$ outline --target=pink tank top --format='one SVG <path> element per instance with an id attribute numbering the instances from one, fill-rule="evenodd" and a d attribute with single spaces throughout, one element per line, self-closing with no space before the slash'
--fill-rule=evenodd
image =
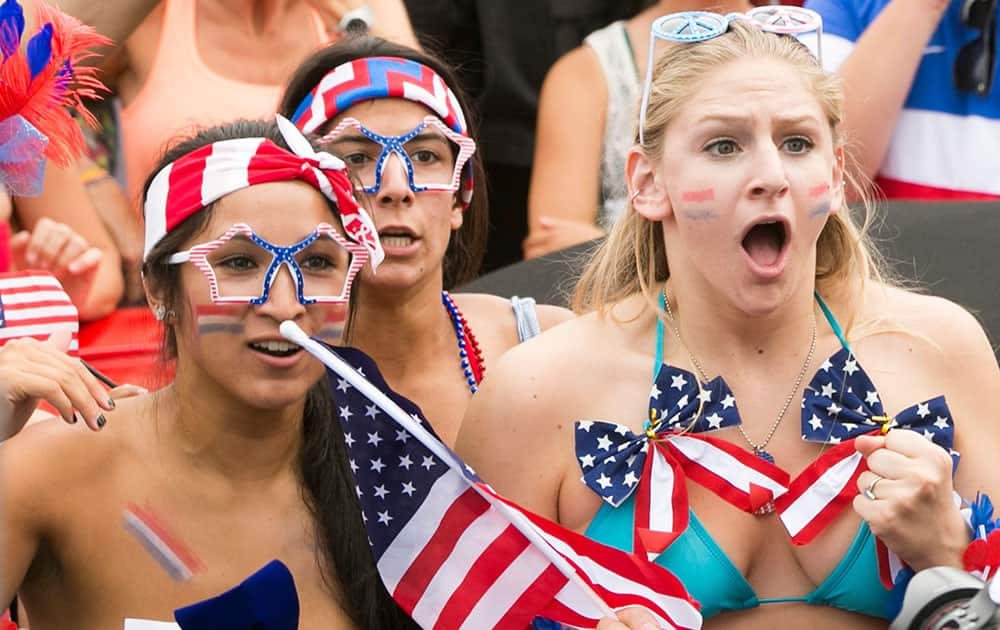
<path id="1" fill-rule="evenodd" d="M 160 37 L 148 77 L 133 101 L 121 111 L 120 122 L 128 195 L 135 208 L 140 209 L 142 185 L 167 145 L 178 136 L 190 135 L 196 128 L 244 118 L 253 119 L 267 118 L 275 113 L 284 85 L 270 85 L 247 83 L 222 76 L 212 71 L 198 54 L 195 33 L 197 0 L 163 0 L 164 7 Z M 325 44 L 328 39 L 319 16 L 314 13 L 318 44 Z"/>

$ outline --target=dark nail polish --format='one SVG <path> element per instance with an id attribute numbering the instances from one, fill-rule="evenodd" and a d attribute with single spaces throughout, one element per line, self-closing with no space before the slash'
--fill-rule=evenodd
<path id="1" fill-rule="evenodd" d="M 108 398 L 107 401 L 108 406 L 113 410 L 116 406 L 115 402 L 112 398 Z"/>
<path id="2" fill-rule="evenodd" d="M 106 419 L 103 413 L 97 417 L 96 422 L 97 427 L 100 429 L 104 427 L 106 423 Z"/>
<path id="3" fill-rule="evenodd" d="M 75 424 L 80 420 L 80 416 L 77 412 L 73 412 L 71 419 L 71 424 Z"/>

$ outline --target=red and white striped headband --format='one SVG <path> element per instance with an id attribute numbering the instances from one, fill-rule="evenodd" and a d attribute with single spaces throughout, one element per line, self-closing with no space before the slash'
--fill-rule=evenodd
<path id="1" fill-rule="evenodd" d="M 285 150 L 266 138 L 244 138 L 219 141 L 192 151 L 160 170 L 150 184 L 144 204 L 145 232 L 144 261 L 158 241 L 187 218 L 223 196 L 253 185 L 271 182 L 301 180 L 309 183 L 337 205 L 346 236 L 368 250 L 373 271 L 384 258 L 374 222 L 353 196 L 353 187 L 342 160 L 326 152 L 316 152 L 306 138 L 286 119 L 278 114 L 276 123 L 291 151 Z"/>

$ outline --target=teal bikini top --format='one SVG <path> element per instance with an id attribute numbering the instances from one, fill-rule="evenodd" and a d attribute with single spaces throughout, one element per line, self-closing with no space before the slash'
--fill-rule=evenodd
<path id="1" fill-rule="evenodd" d="M 691 511 L 688 526 L 668 548 L 656 558 L 656 562 L 673 572 L 702 606 L 703 617 L 708 618 L 725 611 L 749 609 L 766 603 L 803 602 L 813 605 L 822 605 L 886 619 L 890 596 L 880 580 L 875 541 L 866 523 L 862 523 L 850 547 L 835 569 L 815 590 L 803 597 L 773 598 L 761 599 Z M 632 551 L 635 503 L 635 494 L 616 507 L 604 502 L 585 533 L 592 539 L 626 551 Z M 840 327 L 827 307 L 817 295 L 822 311 L 844 348 L 848 346 Z M 663 337 L 662 321 L 658 320 L 657 332 L 656 371 L 662 363 Z"/>

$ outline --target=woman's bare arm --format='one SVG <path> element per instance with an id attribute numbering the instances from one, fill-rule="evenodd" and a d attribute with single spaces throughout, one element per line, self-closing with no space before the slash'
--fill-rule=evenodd
<path id="1" fill-rule="evenodd" d="M 887 151 L 898 118 L 911 87 L 926 46 L 937 27 L 943 13 L 949 4 L 948 0 L 893 0 L 866 29 L 838 71 L 844 81 L 845 101 L 844 135 L 855 148 L 859 165 L 868 179 L 876 176 Z"/>
<path id="2" fill-rule="evenodd" d="M 595 224 L 600 193 L 600 169 L 603 146 L 603 132 L 608 100 L 603 75 L 593 51 L 582 45 L 561 58 L 550 70 L 543 85 L 540 97 L 535 150 L 528 201 L 529 235 L 524 244 L 525 258 L 536 257 L 595 238 L 603 233 Z"/>
<path id="3" fill-rule="evenodd" d="M 46 168 L 43 193 L 36 197 L 16 199 L 16 218 L 21 230 L 33 231 L 43 218 L 64 224 L 85 239 L 89 245 L 101 250 L 102 256 L 97 268 L 85 278 L 76 278 L 66 274 L 60 275 L 61 270 L 53 270 L 60 279 L 79 311 L 81 320 L 87 321 L 101 317 L 111 312 L 121 300 L 124 288 L 120 257 L 113 241 L 102 223 L 73 165 L 63 168 L 51 163 Z"/>

